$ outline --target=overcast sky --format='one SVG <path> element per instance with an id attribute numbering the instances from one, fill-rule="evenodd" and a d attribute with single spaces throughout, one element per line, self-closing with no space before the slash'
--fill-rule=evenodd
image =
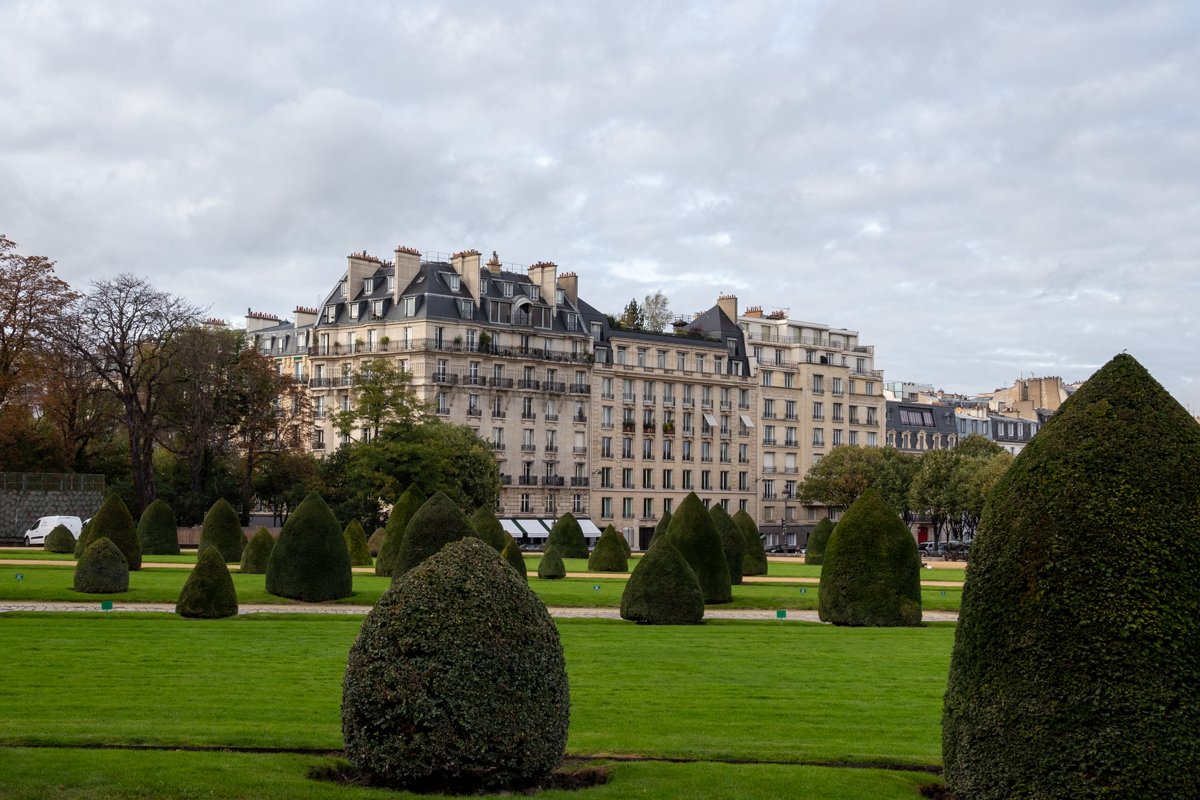
<path id="1" fill-rule="evenodd" d="M 73 284 L 130 270 L 240 323 L 247 307 L 281 314 L 322 301 L 353 250 L 388 257 L 401 244 L 427 251 L 479 250 L 519 264 L 548 259 L 580 275 L 581 295 L 604 311 L 663 288 L 677 313 L 706 309 L 723 293 L 736 293 L 743 306 L 787 307 L 791 317 L 860 330 L 890 380 L 911 380 L 969 393 L 1010 384 L 1021 372 L 1081 379 L 1122 349 L 1134 354 L 1179 398 L 1200 414 L 1200 5 L 1193 2 L 1022 2 L 901 2 L 566 3 L 0 2 L 0 229 L 26 253 L 46 255 Z"/>

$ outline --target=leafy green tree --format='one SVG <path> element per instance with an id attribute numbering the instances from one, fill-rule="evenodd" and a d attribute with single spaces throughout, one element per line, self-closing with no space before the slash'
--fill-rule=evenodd
<path id="1" fill-rule="evenodd" d="M 660 289 L 652 295 L 646 295 L 640 310 L 643 328 L 651 332 L 661 332 L 671 320 L 672 316 L 668 299 Z"/>
<path id="2" fill-rule="evenodd" d="M 963 494 L 963 534 L 972 537 L 982 516 L 986 502 L 994 487 L 1012 465 L 1014 457 L 999 447 L 995 455 L 963 458 L 960 464 L 960 483 Z"/>
<path id="3" fill-rule="evenodd" d="M 630 330 L 643 330 L 645 321 L 644 312 L 635 299 L 631 299 L 629 303 L 617 320 L 619 328 Z"/>
<path id="4" fill-rule="evenodd" d="M 963 458 L 953 450 L 929 450 L 921 456 L 919 465 L 913 476 L 909 492 L 909 505 L 916 512 L 928 517 L 932 525 L 935 545 L 940 542 L 943 535 L 952 532 L 962 517 L 965 505 L 965 497 L 962 488 L 960 464 Z"/>
<path id="5" fill-rule="evenodd" d="M 913 512 L 909 500 L 912 478 L 919 465 L 919 458 L 889 447 L 880 449 L 880 460 L 876 466 L 871 485 L 882 496 L 889 506 L 898 512 L 907 525 L 913 521 Z"/>
<path id="6" fill-rule="evenodd" d="M 831 449 L 818 463 L 813 465 L 797 488 L 800 501 L 805 504 L 818 503 L 834 509 L 846 509 L 864 492 L 872 485 L 878 466 L 884 457 L 881 448 L 866 448 L 855 445 L 841 445 Z"/>
<path id="7" fill-rule="evenodd" d="M 965 457 L 989 457 L 1008 452 L 998 444 L 977 433 L 973 433 L 959 441 L 955 449 L 958 454 Z"/>
<path id="8" fill-rule="evenodd" d="M 371 437 L 379 436 L 385 429 L 409 430 L 433 416 L 433 404 L 419 399 L 413 385 L 411 373 L 399 368 L 391 359 L 374 359 L 363 363 L 353 375 L 354 379 L 350 390 L 351 404 L 349 410 L 336 412 L 330 415 L 336 429 L 343 435 L 354 435 L 356 429 L 369 431 Z"/>

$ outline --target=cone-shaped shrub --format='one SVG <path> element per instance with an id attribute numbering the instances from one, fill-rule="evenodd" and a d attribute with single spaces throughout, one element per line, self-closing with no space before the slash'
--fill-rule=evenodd
<path id="1" fill-rule="evenodd" d="M 393 581 L 442 549 L 445 545 L 463 538 L 476 536 L 470 520 L 444 492 L 439 491 L 423 504 L 412 516 L 402 541 L 400 550 L 397 554 L 393 576 Z"/>
<path id="2" fill-rule="evenodd" d="M 649 624 L 698 624 L 702 622 L 704 611 L 704 598 L 696 575 L 669 537 L 664 536 L 653 542 L 634 570 L 623 592 L 620 609 L 621 618 Z"/>
<path id="3" fill-rule="evenodd" d="M 501 555 L 504 559 L 521 577 L 526 582 L 528 581 L 527 568 L 520 550 L 515 541 L 511 541 L 504 549 Z"/>
<path id="4" fill-rule="evenodd" d="M 125 555 L 111 540 L 101 537 L 87 546 L 75 569 L 73 587 L 76 592 L 100 594 L 127 592 L 129 584 L 129 570 Z"/>
<path id="5" fill-rule="evenodd" d="M 239 571 L 243 574 L 265 574 L 267 569 L 271 553 L 275 545 L 275 539 L 265 527 L 260 527 L 243 552 Z"/>
<path id="6" fill-rule="evenodd" d="M 378 528 L 367 541 L 368 550 L 373 558 L 377 556 L 386 533 L 386 528 Z"/>
<path id="7" fill-rule="evenodd" d="M 320 602 L 344 598 L 353 595 L 350 558 L 339 522 L 318 492 L 312 492 L 288 518 L 269 557 L 265 580 L 266 591 L 270 594 L 310 602 Z"/>
<path id="8" fill-rule="evenodd" d="M 501 553 L 506 545 L 505 533 L 501 524 L 491 508 L 484 505 L 479 508 L 471 518 L 472 525 L 477 537 L 494 548 Z"/>
<path id="9" fill-rule="evenodd" d="M 666 510 L 656 526 L 650 542 L 650 547 L 658 539 L 666 534 L 672 518 L 672 513 Z"/>
<path id="10" fill-rule="evenodd" d="M 180 550 L 176 517 L 170 505 L 161 499 L 157 499 L 143 511 L 137 526 L 137 533 L 142 553 L 156 555 L 180 555 Z"/>
<path id="11" fill-rule="evenodd" d="M 73 557 L 77 562 L 81 557 L 87 545 L 87 541 L 91 525 L 90 520 L 82 526 L 80 535 L 75 543 L 73 551 Z"/>
<path id="12" fill-rule="evenodd" d="M 743 576 L 768 575 L 768 563 L 765 550 L 758 527 L 751 516 L 744 510 L 738 510 L 731 518 L 742 532 L 745 544 L 745 555 L 743 561 Z"/>
<path id="13" fill-rule="evenodd" d="M 920 559 L 912 533 L 877 491 L 869 488 L 851 505 L 826 546 L 819 588 L 819 619 L 839 625 L 883 627 L 920 625 L 921 620 Z"/>
<path id="14" fill-rule="evenodd" d="M 350 557 L 352 566 L 373 566 L 373 560 L 369 550 L 365 533 L 357 519 L 352 519 L 344 531 L 344 537 Z"/>
<path id="15" fill-rule="evenodd" d="M 558 632 L 543 603 L 492 548 L 472 535 L 445 547 L 397 580 L 368 614 L 351 649 L 343 682 L 342 727 L 347 759 L 375 785 L 451 793 L 514 791 L 536 785 L 559 765 L 566 746 L 569 717 L 568 679 Z"/>
<path id="16" fill-rule="evenodd" d="M 245 539 L 237 513 L 225 498 L 219 498 L 205 515 L 197 550 L 198 555 L 202 555 L 208 547 L 215 545 L 227 562 L 240 562 Z"/>
<path id="17" fill-rule="evenodd" d="M 235 587 L 228 568 L 216 546 L 207 548 L 200 556 L 195 567 L 185 583 L 177 600 L 176 613 L 187 618 L 217 619 L 238 615 L 238 601 Z"/>
<path id="18" fill-rule="evenodd" d="M 409 521 L 426 501 L 426 497 L 418 485 L 412 483 L 394 505 L 388 519 L 383 540 L 378 550 L 375 566 L 375 575 L 392 577 L 401 546 Z"/>
<path id="19" fill-rule="evenodd" d="M 510 544 L 516 544 L 515 540 L 506 530 L 504 533 L 505 548 Z M 503 553 L 503 547 L 500 552 Z"/>
<path id="20" fill-rule="evenodd" d="M 546 547 L 553 546 L 562 558 L 588 558 L 589 553 L 587 542 L 580 525 L 574 516 L 569 512 L 559 518 L 552 528 L 546 542 Z"/>
<path id="21" fill-rule="evenodd" d="M 538 578 L 549 579 L 560 579 L 566 577 L 566 571 L 564 563 L 561 558 L 553 547 L 546 547 L 538 566 L 537 572 Z"/>
<path id="22" fill-rule="evenodd" d="M 1200 798 L 1200 501 L 1200 427 L 1133 357 L 1119 354 L 1065 401 L 1000 478 L 988 500 L 971 551 L 945 698 L 943 752 L 946 779 L 961 798 Z"/>
<path id="23" fill-rule="evenodd" d="M 58 525 L 46 536 L 43 546 L 44 550 L 48 552 L 62 554 L 69 553 L 73 553 L 76 543 L 76 539 L 69 529 L 62 525 Z"/>
<path id="24" fill-rule="evenodd" d="M 602 533 L 588 559 L 588 567 L 589 571 L 612 572 L 628 572 L 628 562 L 620 540 L 623 538 L 612 525 L 608 525 Z"/>
<path id="25" fill-rule="evenodd" d="M 835 526 L 829 518 L 825 517 L 820 520 L 809 535 L 805 555 L 805 564 L 816 565 L 823 564 L 824 553 Z"/>
<path id="26" fill-rule="evenodd" d="M 695 493 L 691 491 L 674 513 L 667 535 L 691 567 L 699 582 L 706 604 L 718 604 L 732 602 L 731 579 L 721 538 L 709 513 Z"/>
<path id="27" fill-rule="evenodd" d="M 710 510 L 710 514 L 720 536 L 730 575 L 731 585 L 741 585 L 743 564 L 745 553 L 745 540 L 742 531 L 732 519 L 726 510 L 719 503 L 713 505 Z"/>
<path id="28" fill-rule="evenodd" d="M 118 495 L 112 494 L 103 504 L 98 512 L 90 521 L 87 540 L 84 544 L 84 551 L 101 538 L 108 538 L 124 555 L 128 569 L 135 572 L 141 567 L 141 551 L 135 524 L 125 504 Z"/>

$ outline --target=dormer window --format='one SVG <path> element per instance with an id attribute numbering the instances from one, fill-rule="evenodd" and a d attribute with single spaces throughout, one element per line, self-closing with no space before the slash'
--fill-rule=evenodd
<path id="1" fill-rule="evenodd" d="M 468 300 L 459 301 L 460 316 L 464 319 L 472 319 L 474 315 L 474 305 L 472 301 Z"/>
<path id="2" fill-rule="evenodd" d="M 336 320 L 336 305 L 329 305 L 326 309 L 326 317 L 327 323 L 333 324 Z"/>
<path id="3" fill-rule="evenodd" d="M 556 305 L 565 305 L 565 290 L 561 288 L 556 288 Z"/>
<path id="4" fill-rule="evenodd" d="M 567 313 L 565 316 L 567 331 L 575 331 L 579 329 L 578 320 L 578 315 L 574 313 Z"/>
<path id="5" fill-rule="evenodd" d="M 387 286 L 389 293 L 394 293 L 395 289 L 396 280 L 395 276 L 388 276 L 387 281 Z"/>
<path id="6" fill-rule="evenodd" d="M 377 300 L 371 302 L 371 315 L 373 319 L 378 319 L 382 317 L 383 309 L 383 300 Z"/>
<path id="7" fill-rule="evenodd" d="M 540 287 L 536 285 L 531 285 L 529 288 L 529 295 L 532 300 L 536 301 L 540 301 Z"/>
<path id="8" fill-rule="evenodd" d="M 513 282 L 502 282 L 502 288 L 503 296 L 507 298 L 513 297 Z"/>
<path id="9" fill-rule="evenodd" d="M 346 281 L 342 281 L 339 285 L 339 293 L 341 297 L 346 297 L 348 293 L 348 287 Z"/>
<path id="10" fill-rule="evenodd" d="M 364 290 L 365 294 L 369 295 L 373 293 L 375 284 L 374 278 L 366 278 L 364 281 Z"/>
<path id="11" fill-rule="evenodd" d="M 447 275 L 447 282 L 451 291 L 458 292 L 460 289 L 460 277 L 456 275 Z"/>
<path id="12" fill-rule="evenodd" d="M 480 294 L 482 295 L 487 293 L 488 289 L 488 279 L 485 277 L 481 277 L 480 282 Z"/>
<path id="13" fill-rule="evenodd" d="M 417 297 L 405 297 L 404 300 L 405 317 L 414 317 L 416 313 Z"/>
<path id="14" fill-rule="evenodd" d="M 357 320 L 359 316 L 359 303 L 352 303 L 349 307 L 349 318 L 352 320 Z"/>

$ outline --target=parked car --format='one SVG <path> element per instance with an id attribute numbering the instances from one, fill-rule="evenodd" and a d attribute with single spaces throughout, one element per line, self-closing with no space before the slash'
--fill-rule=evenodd
<path id="1" fill-rule="evenodd" d="M 945 561 L 969 561 L 969 556 L 970 542 L 953 541 L 946 544 L 943 557 Z"/>
<path id="2" fill-rule="evenodd" d="M 37 520 L 34 527 L 26 531 L 24 535 L 25 546 L 40 546 L 44 544 L 46 536 L 58 525 L 64 525 L 78 540 L 83 524 L 78 516 L 47 516 Z"/>

